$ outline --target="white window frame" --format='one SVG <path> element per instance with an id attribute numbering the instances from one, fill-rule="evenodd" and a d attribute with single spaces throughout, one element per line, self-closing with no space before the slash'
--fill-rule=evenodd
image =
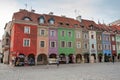
<path id="1" fill-rule="evenodd" d="M 81 38 L 81 36 L 80 32 L 77 32 L 76 34 L 76 38 Z"/>
<path id="2" fill-rule="evenodd" d="M 55 36 L 55 30 L 50 30 L 50 36 L 53 37 Z M 54 32 L 54 34 L 51 33 Z"/>
<path id="3" fill-rule="evenodd" d="M 95 49 L 95 44 L 91 44 L 91 48 L 94 49 Z"/>
<path id="4" fill-rule="evenodd" d="M 24 38 L 23 41 L 23 47 L 30 47 L 31 40 L 28 38 Z M 27 39 L 29 41 L 29 45 L 24 44 Z"/>
<path id="5" fill-rule="evenodd" d="M 74 47 L 73 46 L 73 45 L 72 41 L 68 41 L 67 43 L 67 47 L 70 48 Z M 71 47 L 69 47 L 69 42 L 71 42 Z"/>
<path id="6" fill-rule="evenodd" d="M 73 37 L 72 36 L 72 31 L 68 31 L 68 35 L 69 37 Z M 69 35 L 70 32 L 71 34 Z"/>
<path id="7" fill-rule="evenodd" d="M 86 43 L 84 43 L 84 49 L 88 49 L 88 44 Z M 85 47 L 85 44 L 87 44 L 87 47 Z"/>
<path id="8" fill-rule="evenodd" d="M 112 41 L 115 41 L 115 37 L 113 35 L 112 37 Z"/>
<path id="9" fill-rule="evenodd" d="M 40 35 L 43 36 L 45 35 L 45 29 L 40 29 Z M 44 30 L 44 34 L 41 34 L 42 30 Z"/>
<path id="10" fill-rule="evenodd" d="M 50 19 L 49 24 L 53 25 L 55 22 L 54 20 Z"/>
<path id="11" fill-rule="evenodd" d="M 92 33 L 91 35 L 91 39 L 95 39 L 94 38 L 94 35 Z M 92 37 L 93 35 L 93 38 Z"/>
<path id="12" fill-rule="evenodd" d="M 44 18 L 39 18 L 39 24 L 44 24 L 45 21 Z"/>
<path id="13" fill-rule="evenodd" d="M 64 37 L 65 37 L 65 32 L 63 29 L 61 32 L 61 36 Z M 62 33 L 63 31 L 64 33 L 64 34 Z M 62 36 L 62 34 L 63 34 L 63 35 Z"/>
<path id="14" fill-rule="evenodd" d="M 40 46 L 41 48 L 45 48 L 45 44 L 46 45 L 44 40 L 40 40 Z M 44 47 L 41 46 L 41 41 L 44 41 Z"/>
<path id="15" fill-rule="evenodd" d="M 30 18 L 26 17 L 23 19 L 26 21 L 30 21 Z"/>
<path id="16" fill-rule="evenodd" d="M 115 45 L 112 45 L 112 49 L 115 50 L 116 50 L 115 47 Z"/>
<path id="17" fill-rule="evenodd" d="M 30 34 L 30 26 L 24 26 L 24 33 L 26 34 Z"/>
<path id="18" fill-rule="evenodd" d="M 50 41 L 50 48 L 56 48 L 56 42 L 57 41 Z M 55 47 L 52 47 L 52 42 L 54 42 L 55 43 Z"/>
<path id="19" fill-rule="evenodd" d="M 67 47 L 66 46 L 66 42 L 64 41 L 65 42 L 65 46 L 63 47 L 62 47 L 62 43 L 61 45 L 62 41 L 60 41 L 60 45 L 62 49 L 63 48 Z"/>
<path id="20" fill-rule="evenodd" d="M 77 48 L 81 48 L 81 43 L 79 42 L 77 42 L 76 45 Z"/>

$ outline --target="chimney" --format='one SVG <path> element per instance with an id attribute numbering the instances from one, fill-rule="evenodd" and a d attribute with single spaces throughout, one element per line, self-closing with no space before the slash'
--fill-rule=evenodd
<path id="1" fill-rule="evenodd" d="M 53 15 L 53 12 L 50 12 L 49 15 Z"/>
<path id="2" fill-rule="evenodd" d="M 80 22 L 82 22 L 81 16 L 77 16 L 76 19 L 77 20 Z"/>
<path id="3" fill-rule="evenodd" d="M 34 12 L 36 11 L 32 9 L 31 12 L 35 13 Z"/>

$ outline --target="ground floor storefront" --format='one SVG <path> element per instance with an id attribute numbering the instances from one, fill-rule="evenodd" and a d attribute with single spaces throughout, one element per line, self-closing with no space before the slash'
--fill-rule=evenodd
<path id="1" fill-rule="evenodd" d="M 75 54 L 71 53 L 66 55 L 65 53 L 62 53 L 58 55 L 57 53 L 49 53 L 49 55 L 46 54 L 48 53 L 41 53 L 37 55 L 33 54 L 35 53 L 30 53 L 26 55 L 25 53 L 19 53 L 15 54 L 17 53 L 13 54 L 13 53 L 9 55 L 6 55 L 4 58 L 4 60 L 10 61 L 9 62 L 9 64 L 16 66 L 23 66 L 28 65 L 26 66 L 39 65 L 54 64 L 58 64 L 56 63 L 63 64 L 67 64 L 82 63 L 94 63 L 109 62 L 113 62 L 114 59 L 114 62 L 120 61 L 120 54 L 116 55 L 109 55 L 100 53 L 96 54 L 82 53 L 77 53 Z"/>

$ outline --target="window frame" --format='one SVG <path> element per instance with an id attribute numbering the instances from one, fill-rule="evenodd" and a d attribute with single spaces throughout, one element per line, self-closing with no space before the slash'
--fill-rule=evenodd
<path id="1" fill-rule="evenodd" d="M 52 37 L 56 36 L 55 35 L 55 30 L 50 30 L 50 36 Z M 54 33 L 54 34 L 52 33 L 53 31 Z"/>
<path id="2" fill-rule="evenodd" d="M 41 48 L 45 48 L 45 41 L 44 40 L 40 40 L 40 45 Z M 44 46 L 41 46 L 42 45 L 41 42 L 44 42 Z"/>
<path id="3" fill-rule="evenodd" d="M 72 41 L 68 41 L 67 44 L 67 46 L 68 48 L 72 48 L 73 46 Z M 69 46 L 69 43 L 71 43 L 71 46 Z"/>
<path id="4" fill-rule="evenodd" d="M 50 48 L 56 48 L 56 41 L 50 41 Z M 52 42 L 54 42 L 54 47 L 52 47 Z"/>
<path id="5" fill-rule="evenodd" d="M 24 26 L 24 34 L 30 34 L 31 31 L 30 26 Z"/>
<path id="6" fill-rule="evenodd" d="M 40 33 L 39 31 L 40 36 L 43 36 L 45 35 L 45 29 L 40 29 Z M 42 35 L 41 32 L 42 34 L 42 30 L 44 30 L 44 34 Z"/>
<path id="7" fill-rule="evenodd" d="M 61 48 L 65 48 L 66 46 L 66 42 L 64 41 L 60 41 L 60 44 Z M 62 46 L 62 42 L 64 42 L 64 47 Z"/>
<path id="8" fill-rule="evenodd" d="M 23 38 L 23 47 L 30 47 L 31 40 L 28 38 Z M 29 41 L 28 45 L 25 45 L 28 43 L 25 43 L 25 41 Z"/>

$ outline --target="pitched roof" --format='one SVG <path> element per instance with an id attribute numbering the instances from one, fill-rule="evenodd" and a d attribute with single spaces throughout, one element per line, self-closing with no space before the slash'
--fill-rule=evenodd
<path id="1" fill-rule="evenodd" d="M 80 22 L 74 19 L 60 16 L 53 15 L 47 14 L 39 14 L 27 11 L 28 10 L 20 10 L 20 11 L 13 14 L 13 18 L 11 19 L 20 20 L 21 20 L 25 17 L 30 17 L 32 21 L 33 22 L 38 23 L 39 16 L 40 18 L 42 15 L 45 19 L 45 24 L 42 25 L 49 25 L 49 21 L 48 23 L 49 19 L 53 18 L 55 21 L 54 27 L 55 26 L 62 26 L 71 28 L 75 26 L 73 25 L 76 25 L 80 26 Z M 59 24 L 62 23 L 62 25 Z"/>

